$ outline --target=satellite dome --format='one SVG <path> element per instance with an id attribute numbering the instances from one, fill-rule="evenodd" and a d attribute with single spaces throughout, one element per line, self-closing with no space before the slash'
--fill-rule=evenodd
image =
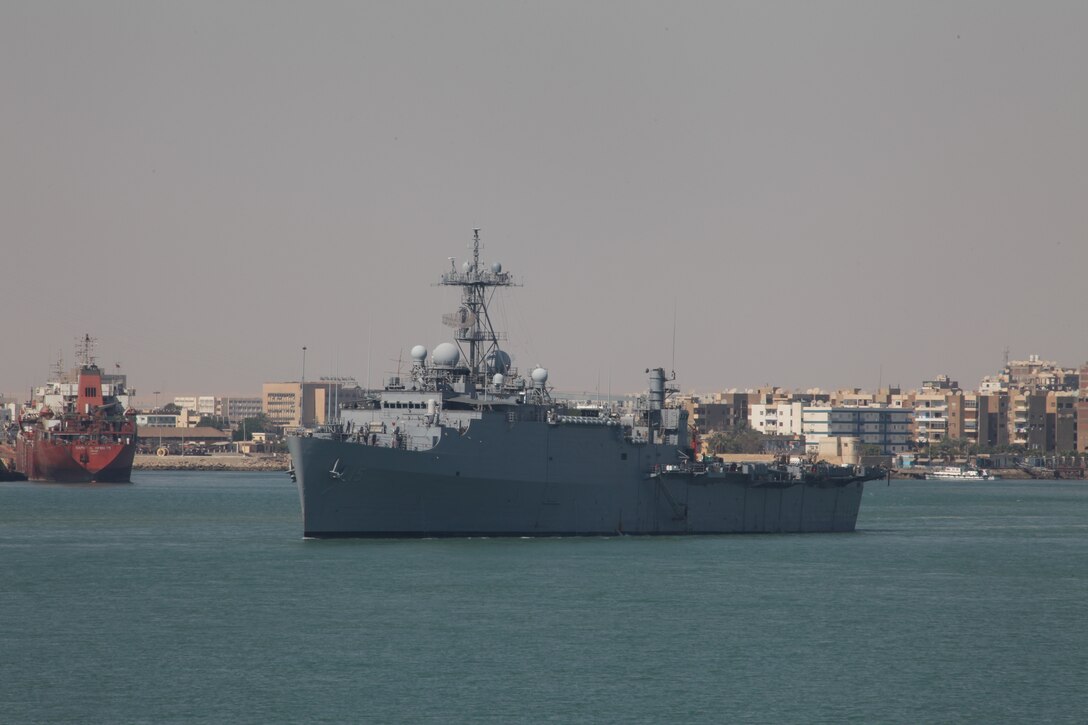
<path id="1" fill-rule="evenodd" d="M 453 367 L 457 365 L 460 359 L 460 352 L 456 345 L 447 342 L 437 345 L 432 354 L 432 361 L 436 366 L 447 367 Z"/>
<path id="2" fill-rule="evenodd" d="M 500 350 L 494 350 L 485 357 L 485 366 L 488 372 L 499 373 L 505 373 L 510 369 L 511 361 L 510 355 L 504 351 Z"/>
<path id="3" fill-rule="evenodd" d="M 496 275 L 502 273 L 502 264 L 499 262 L 494 262 L 491 266 L 491 271 Z"/>
<path id="4" fill-rule="evenodd" d="M 548 376 L 548 371 L 542 367 L 536 367 L 531 373 L 531 377 L 534 382 L 539 385 L 542 385 L 547 382 Z"/>
<path id="5" fill-rule="evenodd" d="M 417 362 L 423 362 L 427 355 L 427 349 L 422 345 L 416 345 L 411 350 L 411 357 Z"/>
<path id="6" fill-rule="evenodd" d="M 467 261 L 465 261 L 462 266 L 462 271 L 467 274 L 470 270 L 471 268 L 471 264 Z"/>
<path id="7" fill-rule="evenodd" d="M 493 384 L 496 388 L 500 388 L 503 384 L 505 379 L 502 373 L 495 373 L 492 379 Z"/>

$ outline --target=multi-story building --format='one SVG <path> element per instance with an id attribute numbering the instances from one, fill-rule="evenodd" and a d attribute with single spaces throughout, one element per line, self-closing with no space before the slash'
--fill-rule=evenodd
<path id="1" fill-rule="evenodd" d="M 749 409 L 749 424 L 751 428 L 767 435 L 793 436 L 802 433 L 802 411 L 805 403 L 797 402 L 778 402 L 769 404 L 759 403 L 751 405 Z"/>
<path id="2" fill-rule="evenodd" d="M 689 412 L 690 420 L 700 434 L 705 434 L 711 432 L 732 430 L 748 423 L 750 394 L 746 392 L 729 391 L 714 394 L 707 399 L 696 398 L 692 400 Z"/>
<path id="3" fill-rule="evenodd" d="M 957 426 L 962 419 L 962 406 L 958 399 L 961 394 L 958 383 L 952 380 L 946 375 L 940 375 L 936 379 L 923 382 L 922 389 L 913 396 L 913 438 L 920 445 L 929 445 L 951 437 L 949 431 L 949 414 L 950 400 L 955 399 L 953 404 L 956 414 Z"/>
<path id="4" fill-rule="evenodd" d="M 1011 390 L 1009 394 L 1008 443 L 1032 450 L 1045 451 L 1047 442 L 1046 419 L 1046 393 L 1020 390 Z"/>
<path id="5" fill-rule="evenodd" d="M 1071 391 L 1049 391 L 1046 396 L 1046 452 L 1067 453 L 1077 450 L 1077 428 L 1076 407 L 1079 393 Z"/>
<path id="6" fill-rule="evenodd" d="M 258 396 L 224 396 L 217 399 L 216 414 L 232 422 L 240 421 L 246 418 L 253 418 L 263 413 L 263 398 Z"/>
<path id="7" fill-rule="evenodd" d="M 281 383 L 264 383 L 262 387 L 262 408 L 271 423 L 280 428 L 295 428 L 305 425 L 314 425 L 316 412 L 318 408 L 313 399 L 318 387 L 311 383 L 305 385 L 299 382 L 283 382 Z M 303 389 L 311 400 L 303 402 Z M 307 415 L 303 416 L 304 407 Z"/>
<path id="8" fill-rule="evenodd" d="M 821 441 L 833 437 L 858 438 L 862 444 L 878 446 L 882 454 L 894 454 L 909 451 L 911 439 L 911 409 L 868 406 L 851 408 L 841 407 L 803 407 L 802 412 L 802 427 L 807 449 L 813 452 L 819 451 Z"/>
<path id="9" fill-rule="evenodd" d="M 180 410 L 187 410 L 199 416 L 212 416 L 217 415 L 216 406 L 216 397 L 209 395 L 203 395 L 199 396 L 178 396 L 174 398 L 173 402 Z"/>
<path id="10" fill-rule="evenodd" d="M 281 428 L 321 425 L 336 417 L 336 408 L 359 403 L 364 397 L 364 391 L 353 381 L 343 379 L 301 383 L 297 382 L 263 383 L 263 410 L 273 424 Z"/>
<path id="11" fill-rule="evenodd" d="M 1077 370 L 1063 368 L 1055 362 L 1041 360 L 1038 355 L 1032 353 L 1027 360 L 1013 361 L 1008 362 L 1003 373 L 1007 380 L 1010 388 L 1033 389 L 1051 391 L 1069 391 L 1078 389 L 1079 375 Z"/>
<path id="12" fill-rule="evenodd" d="M 961 407 L 959 425 L 961 432 L 958 436 L 967 440 L 969 444 L 984 448 L 1008 444 L 1008 392 L 985 393 L 979 392 L 965 392 L 956 404 Z"/>

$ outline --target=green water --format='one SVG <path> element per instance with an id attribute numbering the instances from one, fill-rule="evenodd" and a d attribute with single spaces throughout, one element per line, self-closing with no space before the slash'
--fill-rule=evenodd
<path id="1" fill-rule="evenodd" d="M 0 723 L 263 722 L 764 722 L 769 723 L 1084 722 L 1088 699 L 1088 484 L 1080 482 L 881 482 L 867 486 L 857 534 L 654 538 L 377 541 L 302 541 L 296 492 L 284 474 L 138 472 L 132 486 L 73 487 L 25 484 L 0 484 Z"/>

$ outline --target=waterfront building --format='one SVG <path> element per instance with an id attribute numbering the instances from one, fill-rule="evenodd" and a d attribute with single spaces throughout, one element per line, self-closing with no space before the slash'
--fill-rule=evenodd
<path id="1" fill-rule="evenodd" d="M 786 436 L 794 436 L 802 433 L 802 411 L 804 403 L 783 401 L 775 403 L 759 403 L 751 405 L 749 409 L 749 425 L 753 429 L 767 435 Z"/>
<path id="2" fill-rule="evenodd" d="M 959 436 L 967 440 L 969 444 L 984 447 L 1004 445 L 1008 444 L 1008 393 L 1003 391 L 989 393 L 977 392 L 965 392 L 962 396 L 962 431 Z"/>
<path id="3" fill-rule="evenodd" d="M 216 408 L 216 400 L 215 396 L 209 395 L 202 395 L 198 396 L 176 396 L 173 400 L 174 405 L 183 410 L 187 410 L 199 417 L 204 416 L 212 416 L 217 415 Z"/>
<path id="4" fill-rule="evenodd" d="M 749 392 L 728 391 L 714 394 L 707 399 L 694 399 L 689 410 L 689 418 L 699 434 L 705 434 L 715 431 L 727 431 L 746 425 L 749 419 L 749 406 L 750 396 Z"/>
<path id="5" fill-rule="evenodd" d="M 263 398 L 259 396 L 243 396 L 231 395 L 218 398 L 216 405 L 216 414 L 234 423 L 247 418 L 253 418 L 263 413 Z"/>
<path id="6" fill-rule="evenodd" d="M 950 400 L 962 395 L 957 382 L 952 380 L 946 375 L 940 375 L 936 379 L 924 381 L 921 390 L 913 396 L 913 438 L 921 446 L 932 444 L 949 437 L 959 437 L 949 435 L 949 412 Z M 958 398 L 953 404 L 957 411 L 957 425 L 961 417 L 958 412 L 961 407 Z M 961 431 L 953 431 L 961 435 Z"/>
<path id="7" fill-rule="evenodd" d="M 1047 439 L 1046 422 L 1046 393 L 1020 390 L 1010 390 L 1009 398 L 1008 439 L 1011 444 L 1034 450 L 1045 451 Z"/>
<path id="8" fill-rule="evenodd" d="M 136 416 L 136 423 L 140 434 L 143 429 L 149 426 L 154 427 L 178 427 L 179 415 L 158 413 L 138 413 Z"/>
<path id="9" fill-rule="evenodd" d="M 211 427 L 188 427 L 166 426 L 161 427 L 149 426 L 139 430 L 139 445 L 149 452 L 154 452 L 159 448 L 165 446 L 172 449 L 183 448 L 187 446 L 198 446 L 203 447 L 217 445 L 221 448 L 230 441 L 231 433 Z"/>
<path id="10" fill-rule="evenodd" d="M 1077 430 L 1076 407 L 1079 393 L 1071 391 L 1049 391 L 1046 396 L 1046 452 L 1063 453 L 1071 452 L 1077 450 Z"/>
<path id="11" fill-rule="evenodd" d="M 274 425 L 282 429 L 323 425 L 335 417 L 336 408 L 356 405 L 365 398 L 365 391 L 348 378 L 320 380 L 303 384 L 298 382 L 264 383 L 262 387 L 262 405 L 265 414 Z"/>
<path id="12" fill-rule="evenodd" d="M 807 406 L 802 409 L 802 430 L 808 451 L 816 452 L 820 450 L 821 441 L 829 437 L 856 438 L 864 445 L 873 445 L 879 447 L 881 455 L 896 454 L 909 450 L 911 439 L 911 410 L 902 408 L 868 407 L 815 407 Z"/>

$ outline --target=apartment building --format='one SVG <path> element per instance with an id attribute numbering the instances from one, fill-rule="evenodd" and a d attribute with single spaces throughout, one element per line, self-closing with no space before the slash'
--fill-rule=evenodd
<path id="1" fill-rule="evenodd" d="M 1072 368 L 1064 368 L 1054 361 L 1045 361 L 1033 353 L 1027 360 L 1008 361 L 1003 373 L 1010 388 L 1032 389 L 1046 391 L 1076 391 L 1079 386 L 1079 370 Z"/>
<path id="2" fill-rule="evenodd" d="M 1047 393 L 1021 390 L 1009 390 L 1008 443 L 1034 450 L 1046 451 L 1047 435 L 1046 404 Z"/>
<path id="3" fill-rule="evenodd" d="M 689 419 L 701 435 L 711 432 L 732 430 L 748 423 L 750 398 L 756 393 L 729 391 L 714 394 L 707 399 L 693 398 L 688 409 Z"/>
<path id="4" fill-rule="evenodd" d="M 802 433 L 802 411 L 805 404 L 801 402 L 786 402 L 769 403 L 762 403 L 752 404 L 749 408 L 749 424 L 752 429 L 768 435 L 794 436 Z"/>
<path id="5" fill-rule="evenodd" d="M 965 438 L 970 444 L 983 447 L 990 447 L 1008 444 L 1008 392 L 985 393 L 979 392 L 965 392 L 953 405 L 959 407 L 956 437 Z"/>
<path id="6" fill-rule="evenodd" d="M 1048 452 L 1065 453 L 1077 450 L 1077 409 L 1078 393 L 1071 391 L 1049 391 L 1046 396 L 1046 446 L 1044 450 Z"/>
<path id="7" fill-rule="evenodd" d="M 934 379 L 923 381 L 922 389 L 913 396 L 913 438 L 918 444 L 923 446 L 935 443 L 950 437 L 962 437 L 962 393 L 957 382 L 952 380 L 946 375 L 941 375 Z M 950 432 L 949 428 L 950 418 L 950 402 L 955 414 L 955 421 L 957 427 Z"/>
<path id="8" fill-rule="evenodd" d="M 812 452 L 819 452 L 822 441 L 834 437 L 857 438 L 861 443 L 879 447 L 881 454 L 895 454 L 910 450 L 911 438 L 911 409 L 868 406 L 870 407 L 803 407 L 802 412 L 802 432 L 805 437 L 806 449 Z"/>

